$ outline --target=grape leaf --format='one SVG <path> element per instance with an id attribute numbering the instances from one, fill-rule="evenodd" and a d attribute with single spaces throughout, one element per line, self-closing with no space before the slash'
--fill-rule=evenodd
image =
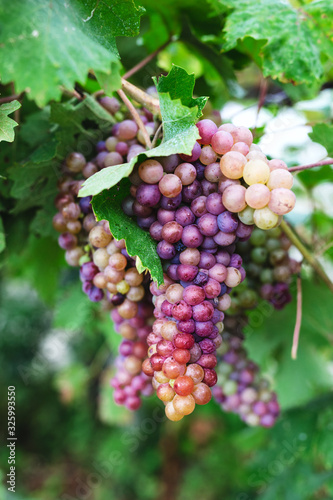
<path id="1" fill-rule="evenodd" d="M 259 0 L 253 3 L 246 0 L 210 0 L 213 5 L 221 4 L 233 9 L 228 15 L 224 28 L 225 42 L 223 46 L 224 51 L 232 50 L 240 42 L 242 48 L 246 51 L 248 37 L 262 42 L 256 46 L 256 51 L 259 55 L 264 76 L 268 76 L 279 79 L 283 82 L 312 83 L 323 75 L 323 67 L 320 59 L 322 43 L 330 31 L 313 32 L 314 20 L 302 10 L 295 9 L 288 3 L 281 0 Z M 333 45 L 330 41 L 332 49 L 333 56 Z"/>
<path id="2" fill-rule="evenodd" d="M 137 34 L 139 29 L 139 19 L 143 12 L 143 8 L 136 8 L 132 0 L 117 0 L 98 2 L 94 0 L 64 2 L 60 0 L 49 2 L 41 0 L 14 0 L 9 3 L 2 1 L 0 5 L 0 42 L 1 46 L 0 63 L 2 70 L 2 80 L 4 84 L 14 81 L 17 92 L 27 90 L 29 97 L 35 100 L 40 108 L 52 99 L 60 100 L 61 92 L 61 85 L 71 89 L 76 82 L 85 83 L 88 71 L 92 69 L 106 74 L 119 73 L 118 53 L 115 42 L 115 36 L 132 36 Z"/>
<path id="3" fill-rule="evenodd" d="M 14 128 L 18 125 L 15 121 L 7 116 L 12 113 L 21 107 L 21 104 L 16 100 L 7 103 L 5 103 L 0 106 L 0 142 L 2 141 L 13 142 L 15 136 L 14 132 Z"/>
<path id="4" fill-rule="evenodd" d="M 108 220 L 111 232 L 116 239 L 125 239 L 127 251 L 131 256 L 138 256 L 143 266 L 150 271 L 152 279 L 157 281 L 158 285 L 163 284 L 163 271 L 160 259 L 156 251 L 157 243 L 151 238 L 150 234 L 140 228 L 134 220 L 124 214 L 121 204 L 122 200 L 129 194 L 130 182 L 125 178 L 120 185 L 104 191 L 93 198 L 91 203 L 97 220 Z"/>
<path id="5" fill-rule="evenodd" d="M 137 163 L 140 163 L 147 158 L 158 157 L 164 157 L 179 153 L 190 154 L 194 146 L 196 140 L 200 137 L 196 126 L 194 125 L 200 116 L 207 99 L 206 97 L 201 97 L 194 99 L 192 95 L 194 84 L 194 75 L 188 75 L 184 69 L 174 66 L 168 76 L 160 78 L 157 85 L 157 89 L 160 100 L 164 137 L 162 144 L 155 148 L 140 154 L 132 159 L 129 163 L 108 167 L 101 170 L 86 180 L 79 193 L 80 196 L 96 195 L 105 189 L 109 189 L 118 183 L 123 177 L 128 177 Z"/>
<path id="6" fill-rule="evenodd" d="M 194 74 L 189 75 L 184 69 L 174 65 L 167 76 L 161 76 L 158 80 L 154 78 L 159 98 L 163 124 L 164 140 L 167 141 L 176 135 L 181 133 L 189 128 L 199 119 L 202 114 L 202 110 L 208 98 L 204 97 L 192 98 L 195 81 Z"/>
<path id="7" fill-rule="evenodd" d="M 312 132 L 308 133 L 311 140 L 324 146 L 326 149 L 329 157 L 333 157 L 333 125 L 329 125 L 324 123 L 319 123 L 314 126 Z"/>

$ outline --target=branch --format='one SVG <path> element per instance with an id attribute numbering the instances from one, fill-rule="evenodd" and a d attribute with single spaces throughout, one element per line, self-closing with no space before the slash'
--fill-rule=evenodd
<path id="1" fill-rule="evenodd" d="M 312 164 L 300 166 L 292 167 L 288 169 L 291 172 L 297 172 L 309 169 L 320 166 L 329 165 L 333 164 L 333 160 L 332 158 L 328 158 L 328 159 L 317 162 Z"/>
<path id="2" fill-rule="evenodd" d="M 159 101 L 158 99 L 151 96 L 123 78 L 122 79 L 122 90 L 136 101 L 141 104 L 155 115 L 161 116 Z"/>
<path id="3" fill-rule="evenodd" d="M 333 294 L 333 284 L 317 260 L 305 246 L 300 240 L 298 236 L 289 224 L 283 219 L 281 223 L 281 228 L 292 243 L 301 253 L 303 256 L 313 268 L 322 279 L 328 287 Z"/>
<path id="4" fill-rule="evenodd" d="M 153 148 L 151 143 L 150 138 L 144 124 L 141 119 L 140 115 L 139 114 L 131 102 L 127 97 L 123 90 L 119 89 L 117 92 L 120 97 L 123 101 L 126 106 L 129 110 L 131 114 L 137 125 L 142 132 L 147 148 L 149 149 Z"/>
<path id="5" fill-rule="evenodd" d="M 172 38 L 173 37 L 170 37 L 167 42 L 166 42 L 161 46 L 145 58 L 131 69 L 124 74 L 122 78 L 127 79 L 129 78 L 141 69 L 147 64 L 161 51 L 171 42 Z"/>
<path id="6" fill-rule="evenodd" d="M 295 360 L 297 358 L 297 354 L 301 324 L 302 316 L 302 287 L 301 278 L 299 275 L 297 278 L 297 301 L 296 320 L 293 337 L 293 341 L 291 353 L 291 357 Z"/>
<path id="7" fill-rule="evenodd" d="M 6 97 L 0 98 L 0 104 L 9 103 L 7 102 L 12 102 L 14 100 L 19 100 L 23 98 L 24 94 L 24 92 L 19 93 L 21 94 L 14 94 Z"/>

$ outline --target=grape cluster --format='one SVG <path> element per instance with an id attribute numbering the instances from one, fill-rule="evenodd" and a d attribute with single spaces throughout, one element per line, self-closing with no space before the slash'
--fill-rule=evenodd
<path id="1" fill-rule="evenodd" d="M 291 245 L 290 241 L 282 232 L 279 228 L 276 228 L 266 231 L 255 229 L 252 234 L 249 240 L 238 244 L 237 248 L 244 259 L 244 268 L 246 269 L 247 279 L 242 291 L 240 286 L 232 298 L 232 308 L 234 312 L 244 309 L 248 309 L 253 307 L 257 304 L 258 293 L 264 300 L 268 300 L 273 305 L 275 309 L 282 309 L 292 299 L 289 289 L 292 275 L 299 273 L 301 264 L 289 256 L 288 251 Z"/>
<path id="2" fill-rule="evenodd" d="M 142 370 L 142 363 L 147 355 L 147 338 L 151 331 L 151 320 L 153 316 L 153 309 L 150 296 L 147 292 L 147 297 L 143 300 L 139 302 L 136 316 L 129 319 L 125 319 L 119 314 L 119 309 L 115 308 L 111 313 L 111 317 L 114 323 L 116 331 L 122 335 L 123 339 L 119 348 L 119 355 L 115 361 L 116 373 L 111 381 L 111 385 L 114 389 L 113 397 L 116 403 L 124 406 L 131 410 L 137 410 L 141 404 L 141 396 L 150 396 L 153 391 L 151 380 Z"/>
<path id="3" fill-rule="evenodd" d="M 144 363 L 144 372 L 153 377 L 153 384 L 157 391 L 157 396 L 166 403 L 166 415 L 174 421 L 192 412 L 196 404 L 204 404 L 210 400 L 210 388 L 217 382 L 215 348 L 220 344 L 223 325 L 224 312 L 230 305 L 229 292 L 246 278 L 241 257 L 234 253 L 235 241 L 246 241 L 251 235 L 252 227 L 241 222 L 236 214 L 229 212 L 223 204 L 220 191 L 222 174 L 215 155 L 204 158 L 201 145 L 197 143 L 190 157 L 174 155 L 164 159 L 149 159 L 140 164 L 130 176 L 132 182 L 131 195 L 122 204 L 126 214 L 137 218 L 138 225 L 149 232 L 157 242 L 157 252 L 165 266 L 166 274 L 163 286 L 158 289 L 153 282 L 151 289 L 154 299 L 156 321 L 153 326 L 153 333 L 148 339 L 149 357 Z M 197 383 L 201 383 L 200 392 L 204 397 L 198 397 Z M 194 380 L 190 374 L 193 369 L 197 370 Z M 200 371 L 200 382 L 197 376 Z"/>
<path id="4" fill-rule="evenodd" d="M 53 220 L 54 228 L 60 232 L 59 241 L 69 265 L 79 266 L 83 290 L 92 301 L 103 303 L 104 309 L 109 310 L 117 332 L 123 337 L 115 363 L 116 372 L 111 382 L 116 403 L 133 410 L 139 408 L 142 395 L 150 395 L 155 388 L 159 400 L 164 401 L 166 416 L 174 422 L 193 412 L 196 404 L 203 405 L 210 401 L 212 393 L 227 411 L 235 411 L 250 425 L 271 426 L 278 414 L 276 399 L 259 376 L 257 366 L 247 359 L 241 340 L 229 333 L 224 333 L 224 315 L 227 310 L 237 311 L 235 304 L 240 296 L 253 303 L 260 279 L 260 294 L 275 305 L 277 293 L 282 293 L 287 302 L 287 291 L 282 291 L 295 267 L 287 254 L 287 242 L 277 227 L 282 215 L 293 209 L 292 177 L 281 160 L 268 160 L 254 143 L 249 129 L 228 124 L 220 125 L 217 115 L 197 123 L 200 136 L 191 154 L 149 159 L 136 166 L 130 177 L 131 188 L 122 205 L 124 211 L 157 242 L 157 252 L 164 266 L 164 284 L 159 287 L 137 271 L 134 258 L 128 255 L 124 240 L 116 241 L 111 234 L 107 221 L 96 222 L 89 197 L 78 199 L 78 192 L 84 180 L 104 168 L 122 164 L 145 150 L 145 140 L 134 121 L 122 116 L 117 98 L 101 98 L 100 104 L 121 120 L 113 126 L 109 137 L 97 143 L 95 155 L 88 163 L 82 154 L 75 152 L 68 155 L 63 166 L 63 177 L 59 183 L 59 194 L 55 201 L 58 211 Z M 153 135 L 157 128 L 150 111 L 138 110 L 149 134 Z M 276 228 L 265 232 L 253 226 L 265 229 Z M 217 369 L 217 351 L 220 365 Z M 220 380 L 217 386 L 217 370 Z"/>
<path id="5" fill-rule="evenodd" d="M 218 385 L 213 388 L 213 394 L 215 399 L 221 406 L 224 411 L 231 412 L 238 414 L 241 419 L 249 425 L 254 426 L 260 425 L 264 427 L 272 427 L 277 419 L 280 410 L 276 394 L 270 390 L 268 381 L 260 375 L 258 366 L 252 361 L 248 359 L 247 352 L 243 346 L 243 339 L 232 335 L 231 333 L 225 332 L 222 334 L 223 341 L 218 350 L 219 357 L 218 372 Z"/>

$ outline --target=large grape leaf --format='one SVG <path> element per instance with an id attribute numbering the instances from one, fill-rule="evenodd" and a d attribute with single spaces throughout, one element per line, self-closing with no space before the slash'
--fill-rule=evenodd
<path id="1" fill-rule="evenodd" d="M 150 234 L 140 228 L 134 220 L 124 214 L 121 205 L 121 201 L 129 194 L 130 182 L 125 178 L 120 185 L 116 186 L 109 190 L 105 190 L 101 193 L 93 197 L 92 206 L 97 220 L 108 220 L 112 234 L 117 239 L 124 239 L 126 243 L 126 247 L 129 255 L 139 257 L 144 268 L 150 271 L 152 279 L 157 281 L 158 285 L 163 284 L 163 271 L 160 259 L 156 251 L 157 243 L 151 238 Z"/>
<path id="2" fill-rule="evenodd" d="M 0 142 L 2 141 L 13 142 L 15 137 L 14 132 L 14 128 L 18 125 L 15 121 L 7 116 L 12 113 L 21 107 L 21 104 L 16 100 L 7 103 L 5 103 L 0 106 Z"/>
<path id="3" fill-rule="evenodd" d="M 333 125 L 329 125 L 324 123 L 317 123 L 313 128 L 312 132 L 308 133 L 311 140 L 324 146 L 326 149 L 329 157 L 333 157 Z"/>
<path id="4" fill-rule="evenodd" d="M 48 2 L 41 0 L 12 0 L 10 3 L 0 0 L 0 43 L 2 48 L 0 55 L 1 76 L 4 84 L 14 81 L 17 92 L 27 90 L 29 97 L 42 106 L 52 99 L 59 99 L 61 95 L 61 85 L 71 89 L 77 81 L 83 85 L 90 69 L 111 75 L 111 63 L 113 72 L 119 72 L 118 53 L 115 42 L 115 36 L 132 36 L 138 33 L 140 16 L 143 12 L 143 8 L 136 8 L 132 0 L 108 0 L 97 2 L 93 0 L 73 0 L 66 2 L 59 0 Z"/>
<path id="5" fill-rule="evenodd" d="M 232 12 L 228 14 L 224 28 L 225 42 L 222 50 L 227 51 L 235 47 L 240 43 L 242 48 L 256 58 L 256 52 L 260 60 L 264 76 L 268 76 L 287 82 L 306 83 L 310 84 L 322 76 L 323 70 L 321 59 L 321 51 L 325 50 L 328 57 L 333 57 L 333 44 L 327 22 L 315 30 L 322 5 L 329 5 L 329 1 L 313 2 L 312 7 L 307 6 L 303 9 L 295 9 L 289 3 L 282 0 L 259 0 L 253 3 L 246 0 L 211 0 L 212 5 L 218 7 L 222 5 L 232 9 Z M 260 44 L 256 43 L 253 51 L 253 44 L 249 38 L 260 42 Z M 306 9 L 310 9 L 313 15 L 307 14 Z M 317 8 L 313 7 L 317 4 Z"/>
<path id="6" fill-rule="evenodd" d="M 194 89 L 195 79 L 194 74 L 189 74 L 182 68 L 174 65 L 167 76 L 161 76 L 158 81 L 154 78 L 158 94 L 163 122 L 164 141 L 168 141 L 176 135 L 184 132 L 196 122 L 202 114 L 202 110 L 208 98 L 204 97 L 193 98 L 192 94 Z"/>
<path id="7" fill-rule="evenodd" d="M 105 168 L 86 180 L 78 195 L 82 196 L 95 195 L 106 189 L 113 187 L 123 178 L 129 176 L 136 164 L 142 162 L 147 158 L 158 157 L 164 157 L 179 153 L 190 154 L 196 141 L 200 136 L 197 128 L 194 124 L 201 115 L 201 111 L 207 99 L 206 97 L 202 97 L 193 99 L 192 94 L 194 83 L 194 75 L 188 75 L 186 71 L 179 67 L 174 67 L 167 77 L 161 77 L 157 85 L 157 89 L 161 105 L 161 110 L 164 135 L 164 140 L 159 146 L 136 156 L 130 162 L 123 164 Z"/>

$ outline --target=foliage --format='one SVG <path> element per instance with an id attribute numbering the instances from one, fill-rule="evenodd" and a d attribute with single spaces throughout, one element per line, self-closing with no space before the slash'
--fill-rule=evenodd
<path id="1" fill-rule="evenodd" d="M 268 154 L 280 141 L 280 132 L 289 135 L 282 157 L 290 167 L 315 156 L 313 163 L 333 154 L 332 95 L 333 13 L 331 0 L 301 2 L 278 0 L 211 0 L 197 3 L 186 0 L 152 0 L 44 2 L 40 0 L 0 2 L 1 83 L 0 112 L 0 326 L 1 395 L 9 385 L 17 386 L 18 438 L 17 469 L 20 475 L 17 497 L 25 500 L 41 498 L 76 499 L 79 486 L 86 485 L 95 473 L 98 481 L 88 492 L 94 500 L 171 498 L 185 500 L 199 496 L 206 499 L 269 500 L 288 497 L 297 500 L 329 499 L 333 497 L 332 396 L 332 341 L 331 294 L 307 263 L 302 269 L 303 310 L 298 359 L 291 361 L 290 352 L 296 313 L 295 286 L 292 301 L 283 311 L 273 312 L 261 305 L 249 314 L 245 346 L 275 385 L 284 414 L 272 430 L 245 427 L 236 416 L 223 414 L 214 403 L 200 409 L 184 423 L 166 424 L 157 400 L 147 401 L 136 416 L 114 405 L 108 385 L 120 337 L 114 331 L 107 312 L 88 301 L 81 289 L 77 270 L 69 270 L 58 247 L 52 221 L 60 169 L 69 152 L 78 151 L 91 160 L 96 142 L 107 138 L 114 124 L 125 115 L 125 105 L 114 116 L 99 104 L 100 89 L 110 96 L 121 86 L 121 76 L 163 44 L 167 45 L 129 80 L 142 89 L 155 85 L 161 108 L 164 137 L 155 147 L 119 166 L 106 168 L 86 181 L 80 195 L 94 195 L 92 205 L 98 219 L 107 219 L 116 238 L 125 238 L 129 254 L 139 256 L 136 265 L 161 283 L 164 275 L 154 240 L 121 211 L 121 203 L 128 192 L 127 178 L 137 164 L 147 158 L 178 153 L 190 154 L 198 136 L 196 121 L 222 107 L 222 118 L 240 125 L 257 113 L 259 95 L 262 99 L 254 141 L 266 143 Z M 294 186 L 298 199 L 295 214 L 288 219 L 328 274 L 332 268 L 332 166 L 328 165 L 297 173 Z M 5 434 L 6 401 L 0 398 L 0 408 L 3 438 Z M 4 484 L 7 471 L 6 449 L 2 447 L 0 460 Z M 0 498 L 9 498 L 5 488 L 0 487 Z M 8 115 L 17 110 L 15 122 Z M 288 119 L 297 114 L 296 125 Z M 298 135 L 301 120 L 304 133 Z"/>

